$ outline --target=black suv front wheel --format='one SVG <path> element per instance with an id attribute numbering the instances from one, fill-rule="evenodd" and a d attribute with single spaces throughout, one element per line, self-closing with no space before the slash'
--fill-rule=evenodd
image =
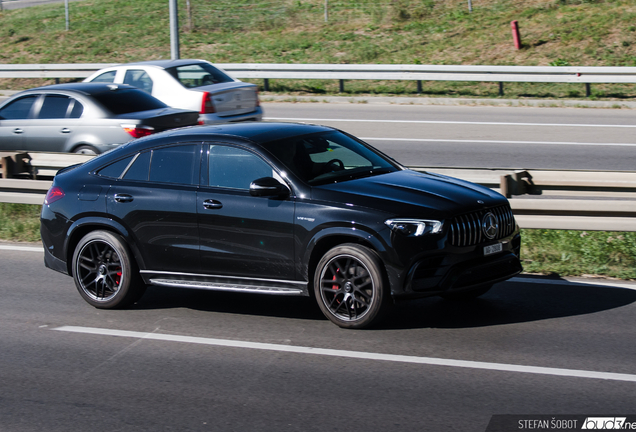
<path id="1" fill-rule="evenodd" d="M 316 299 L 320 308 L 327 318 L 340 327 L 358 329 L 367 327 L 378 321 L 386 309 L 390 294 L 388 292 L 383 275 L 383 266 L 377 254 L 370 249 L 356 244 L 343 244 L 329 250 L 318 263 L 314 278 L 314 290 Z"/>

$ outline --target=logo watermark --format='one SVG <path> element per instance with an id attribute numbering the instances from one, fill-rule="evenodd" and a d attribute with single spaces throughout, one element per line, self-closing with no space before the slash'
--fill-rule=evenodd
<path id="1" fill-rule="evenodd" d="M 636 431 L 636 415 L 610 415 L 602 416 L 598 415 L 594 416 L 584 415 L 493 415 L 485 432 L 539 431 L 570 431 L 593 430 L 617 430 Z"/>

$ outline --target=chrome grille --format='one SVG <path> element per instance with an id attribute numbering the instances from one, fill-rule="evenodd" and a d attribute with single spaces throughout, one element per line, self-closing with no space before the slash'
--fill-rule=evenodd
<path id="1" fill-rule="evenodd" d="M 483 216 L 489 212 L 494 214 L 498 222 L 498 229 L 496 234 L 494 240 L 503 238 L 513 233 L 516 225 L 511 208 L 507 205 L 482 210 L 456 217 L 450 220 L 450 241 L 453 246 L 470 246 L 479 244 L 488 241 L 483 232 L 482 225 Z"/>

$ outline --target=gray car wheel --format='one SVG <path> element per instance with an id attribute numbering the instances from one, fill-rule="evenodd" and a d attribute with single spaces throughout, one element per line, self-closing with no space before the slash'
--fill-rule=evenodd
<path id="1" fill-rule="evenodd" d="M 100 153 L 99 152 L 96 148 L 89 145 L 81 145 L 73 150 L 73 153 L 80 154 L 92 155 L 96 155 Z"/>

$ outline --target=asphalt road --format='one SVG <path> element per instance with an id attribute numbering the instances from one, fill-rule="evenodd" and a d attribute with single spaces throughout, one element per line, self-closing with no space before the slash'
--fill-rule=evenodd
<path id="1" fill-rule="evenodd" d="M 362 138 L 404 164 L 409 166 L 542 169 L 622 170 L 634 170 L 636 151 L 636 122 L 633 110 L 603 109 L 500 107 L 425 105 L 328 104 L 322 103 L 266 103 L 264 107 L 266 118 L 271 120 L 300 121 L 334 126 Z"/>
<path id="2" fill-rule="evenodd" d="M 79 297 L 71 278 L 44 268 L 41 252 L 12 250 L 0 245 L 0 430 L 4 432 L 143 431 L 484 431 L 493 414 L 548 415 L 572 414 L 599 415 L 633 415 L 636 386 L 636 290 L 603 285 L 575 284 L 557 281 L 518 279 L 498 285 L 476 302 L 455 304 L 439 299 L 426 299 L 400 306 L 383 328 L 365 331 L 342 330 L 327 321 L 309 299 L 267 297 L 186 290 L 151 288 L 131 310 L 105 311 L 92 308 Z"/>
<path id="3" fill-rule="evenodd" d="M 548 108 L 424 105 L 306 103 L 305 103 L 289 103 L 265 102 L 265 120 L 305 122 L 333 126 L 362 138 L 406 166 L 489 168 L 631 171 L 635 170 L 636 144 L 636 124 L 634 110 L 590 108 Z"/>

